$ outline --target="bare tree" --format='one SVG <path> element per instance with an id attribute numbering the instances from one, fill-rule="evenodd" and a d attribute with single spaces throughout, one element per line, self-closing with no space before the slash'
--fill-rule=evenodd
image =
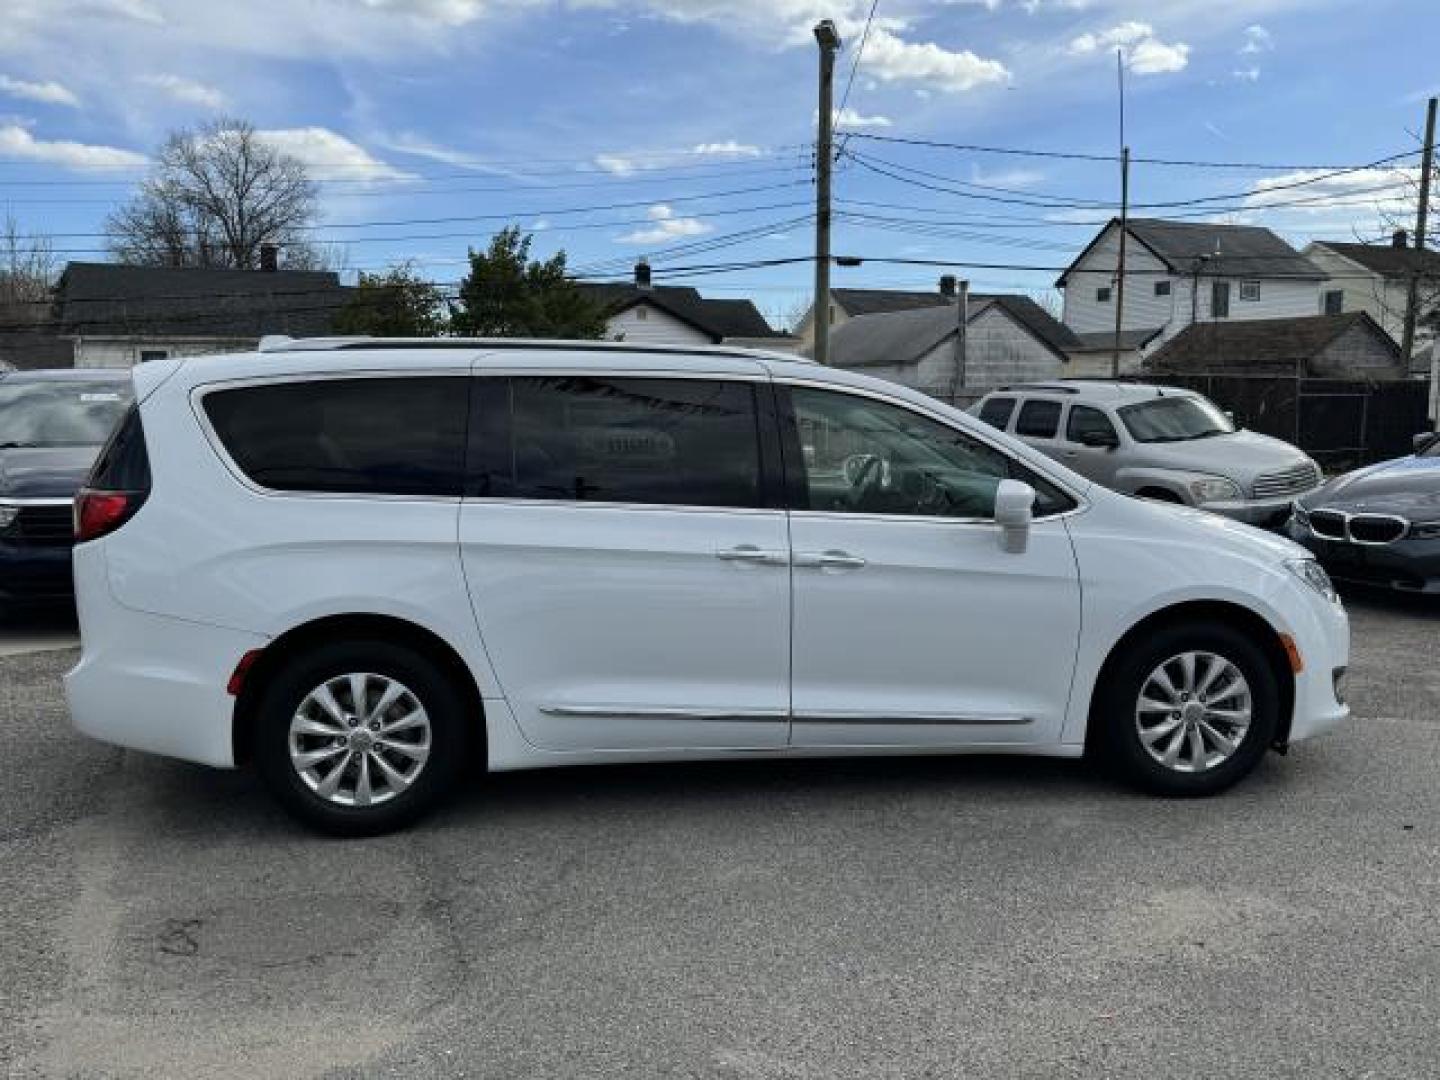
<path id="1" fill-rule="evenodd" d="M 277 244 L 287 253 L 287 261 L 311 265 L 320 260 L 305 231 L 317 218 L 316 189 L 302 162 L 266 143 L 248 121 L 224 118 L 197 128 L 172 132 L 158 152 L 151 172 L 133 198 L 110 216 L 106 224 L 110 250 L 117 259 L 131 264 L 257 268 L 262 245 Z"/>
<path id="2" fill-rule="evenodd" d="M 0 324 L 7 328 L 38 326 L 50 317 L 51 292 L 56 274 L 56 260 L 49 239 L 25 233 L 15 217 L 7 213 L 0 225 Z"/>

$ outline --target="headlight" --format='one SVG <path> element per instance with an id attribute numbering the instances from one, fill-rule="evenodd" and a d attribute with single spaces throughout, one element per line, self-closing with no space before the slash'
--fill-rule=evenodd
<path id="1" fill-rule="evenodd" d="M 1284 564 L 1289 571 L 1332 603 L 1339 604 L 1340 600 L 1328 574 L 1313 558 L 1287 560 Z"/>
<path id="2" fill-rule="evenodd" d="M 1190 482 L 1189 487 L 1196 504 L 1242 499 L 1242 492 L 1234 482 L 1222 477 L 1208 477 Z"/>
<path id="3" fill-rule="evenodd" d="M 1423 539 L 1440 539 L 1440 521 L 1433 521 L 1429 522 L 1416 522 L 1410 526 L 1409 537 Z"/>

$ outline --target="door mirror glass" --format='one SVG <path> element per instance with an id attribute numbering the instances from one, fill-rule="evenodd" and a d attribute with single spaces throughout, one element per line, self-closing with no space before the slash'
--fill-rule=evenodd
<path id="1" fill-rule="evenodd" d="M 1006 478 L 998 484 L 995 495 L 995 521 L 1000 526 L 1002 550 L 1011 553 L 1021 553 L 1026 550 L 1036 496 L 1036 490 L 1026 482 Z"/>

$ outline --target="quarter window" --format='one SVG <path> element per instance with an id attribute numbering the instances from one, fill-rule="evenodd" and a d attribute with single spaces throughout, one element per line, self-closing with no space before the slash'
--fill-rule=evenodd
<path id="1" fill-rule="evenodd" d="M 1016 400 L 1008 397 L 993 397 L 986 400 L 982 405 L 979 412 L 979 418 L 994 427 L 1003 431 L 1007 425 L 1015 407 Z"/>
<path id="2" fill-rule="evenodd" d="M 754 388 L 748 383 L 731 381 L 572 376 L 517 377 L 508 381 L 510 434 L 508 456 L 491 469 L 475 489 L 493 496 L 538 499 L 729 507 L 763 506 L 758 418 Z"/>
<path id="3" fill-rule="evenodd" d="M 261 385 L 213 391 L 204 397 L 204 408 L 221 442 L 242 472 L 260 486 L 285 491 L 454 497 L 461 493 L 468 381 L 465 377 L 424 376 L 393 378 L 326 379 Z"/>
<path id="4" fill-rule="evenodd" d="M 1016 435 L 1046 439 L 1053 438 L 1057 433 L 1062 405 L 1056 401 L 1040 399 L 1033 399 L 1025 402 L 1021 409 L 1015 428 Z"/>
<path id="5" fill-rule="evenodd" d="M 792 438 L 799 443 L 803 470 L 791 492 L 797 509 L 893 515 L 980 518 L 993 518 L 996 488 L 1002 479 L 1022 479 L 1037 489 L 1036 516 L 1046 516 L 1074 507 L 1067 495 L 1002 452 L 958 430 L 895 405 L 840 392 L 797 387 L 791 391 L 795 424 Z"/>

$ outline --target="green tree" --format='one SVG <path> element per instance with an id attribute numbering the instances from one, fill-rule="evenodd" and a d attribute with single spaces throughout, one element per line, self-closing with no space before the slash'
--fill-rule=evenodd
<path id="1" fill-rule="evenodd" d="M 587 339 L 600 339 L 607 328 L 601 307 L 582 292 L 566 275 L 566 257 L 563 250 L 544 262 L 530 260 L 531 237 L 512 225 L 494 235 L 486 252 L 469 251 L 470 271 L 459 287 L 459 304 L 452 317 L 452 327 L 457 333 L 479 336 Z"/>
<path id="2" fill-rule="evenodd" d="M 362 272 L 351 298 L 335 317 L 334 326 L 336 333 L 397 337 L 421 337 L 438 336 L 447 329 L 446 309 L 440 290 L 433 284 L 418 276 L 412 264 L 400 264 L 383 273 L 371 274 Z"/>

